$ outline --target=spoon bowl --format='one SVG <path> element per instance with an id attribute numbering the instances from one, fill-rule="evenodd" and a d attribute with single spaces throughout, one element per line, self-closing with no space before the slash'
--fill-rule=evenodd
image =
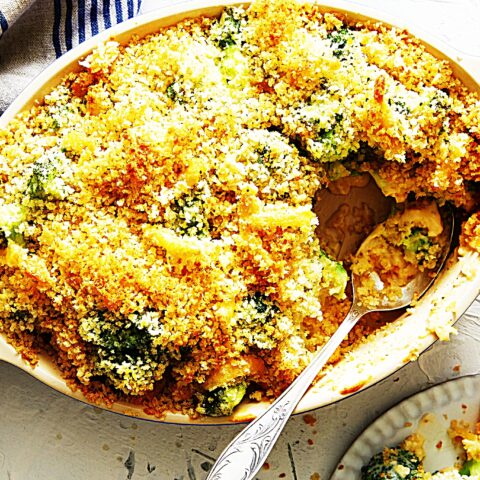
<path id="1" fill-rule="evenodd" d="M 218 458 L 206 480 L 251 480 L 263 465 L 295 408 L 313 381 L 340 344 L 360 319 L 367 313 L 375 311 L 388 311 L 406 307 L 416 301 L 429 289 L 438 273 L 442 268 L 449 253 L 454 227 L 454 217 L 451 209 L 445 209 L 442 216 L 443 229 L 437 240 L 442 247 L 433 268 L 418 269 L 414 277 L 407 283 L 401 287 L 401 293 L 392 299 L 382 294 L 374 307 L 369 307 L 358 291 L 359 276 L 352 273 L 352 305 L 346 317 L 329 340 L 315 356 L 311 362 L 297 378 L 269 408 L 260 415 L 235 437 Z M 371 240 L 377 236 L 376 229 L 364 240 L 357 253 L 365 253 L 371 245 Z"/>

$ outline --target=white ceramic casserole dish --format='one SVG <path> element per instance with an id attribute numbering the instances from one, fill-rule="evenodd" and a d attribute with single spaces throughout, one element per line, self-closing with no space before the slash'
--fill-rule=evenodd
<path id="1" fill-rule="evenodd" d="M 449 325 L 454 323 L 475 299 L 480 290 L 480 259 L 474 253 L 459 257 L 454 253 L 432 290 L 412 309 L 387 327 L 370 336 L 367 342 L 353 351 L 334 366 L 328 368 L 320 381 L 310 389 L 297 408 L 297 413 L 308 411 L 340 400 L 390 375 L 406 363 L 414 359 L 438 338 L 430 331 L 430 319 L 432 315 L 441 315 Z M 87 41 L 58 59 L 32 82 L 29 86 L 11 105 L 0 119 L 0 127 L 5 127 L 17 113 L 28 108 L 60 82 L 64 75 L 78 69 L 78 63 L 99 43 L 113 39 L 125 45 L 134 33 L 141 37 L 156 31 L 161 27 L 174 24 L 186 18 L 196 17 L 200 15 L 219 16 L 225 6 L 239 3 L 217 0 L 201 0 L 170 5 L 112 28 Z M 56 390 L 71 397 L 86 401 L 80 392 L 72 391 L 67 385 L 52 361 L 44 355 L 33 370 L 0 335 L 0 359 L 15 365 Z M 414 29 L 409 29 L 410 33 L 420 39 L 429 51 L 437 57 L 449 61 L 455 74 L 469 89 L 480 93 L 480 75 L 475 76 L 448 47 Z M 163 421 L 182 424 L 228 423 L 245 421 L 253 417 L 265 407 L 263 403 L 243 402 L 231 417 L 193 420 L 181 414 L 167 414 Z M 322 3 L 321 10 L 341 13 L 349 20 L 380 22 L 403 29 L 409 26 L 401 25 L 377 12 L 358 6 L 351 10 L 352 4 L 338 2 Z M 156 419 L 144 413 L 141 408 L 127 403 L 115 403 L 110 409 L 115 412 L 150 419 Z"/>

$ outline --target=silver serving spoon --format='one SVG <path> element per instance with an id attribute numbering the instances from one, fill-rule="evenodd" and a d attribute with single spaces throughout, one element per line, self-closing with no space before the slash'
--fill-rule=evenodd
<path id="1" fill-rule="evenodd" d="M 454 221 L 452 212 L 448 208 L 443 215 L 443 241 L 445 245 L 442 258 L 437 262 L 435 271 L 429 270 L 419 271 L 415 277 L 403 288 L 401 298 L 392 301 L 383 296 L 379 296 L 377 305 L 373 308 L 364 307 L 355 287 L 359 280 L 352 274 L 352 306 L 347 316 L 330 339 L 316 355 L 312 361 L 296 379 L 268 409 L 260 415 L 235 437 L 220 455 L 209 473 L 207 480 L 251 480 L 263 465 L 292 413 L 297 405 L 328 360 L 361 317 L 372 311 L 387 311 L 404 308 L 423 295 L 433 282 L 434 278 L 443 265 L 448 254 L 452 237 Z M 369 240 L 374 236 L 374 232 L 364 240 L 358 251 L 367 249 Z"/>

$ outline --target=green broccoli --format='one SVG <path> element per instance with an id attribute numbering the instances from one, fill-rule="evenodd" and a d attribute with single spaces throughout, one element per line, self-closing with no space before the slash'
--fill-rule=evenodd
<path id="1" fill-rule="evenodd" d="M 333 142 L 336 134 L 336 129 L 340 128 L 342 123 L 343 115 L 340 113 L 336 113 L 332 120 L 332 125 L 328 128 L 324 128 L 319 126 L 319 121 L 314 119 L 311 123 L 312 128 L 313 127 L 315 134 L 314 140 L 317 142 Z"/>
<path id="2" fill-rule="evenodd" d="M 412 252 L 416 254 L 423 253 L 427 253 L 429 249 L 432 245 L 432 241 L 428 236 L 428 234 L 426 230 L 422 228 L 412 228 L 410 234 L 404 239 L 403 244 L 406 250 Z"/>
<path id="3" fill-rule="evenodd" d="M 14 204 L 7 204 L 3 205 L 0 205 L 0 248 L 3 249 L 7 247 L 9 240 L 24 247 L 25 243 L 24 235 L 23 235 L 26 223 L 26 213 L 24 207 Z"/>
<path id="4" fill-rule="evenodd" d="M 170 83 L 167 88 L 165 94 L 166 92 L 167 97 L 174 102 L 181 104 L 185 103 L 185 91 L 179 81 L 175 81 L 171 83 Z"/>
<path id="5" fill-rule="evenodd" d="M 202 414 L 209 416 L 230 416 L 233 410 L 242 400 L 245 395 L 247 388 L 247 383 L 243 381 L 233 385 L 217 387 L 200 395 L 200 402 L 197 408 L 197 411 Z"/>
<path id="6" fill-rule="evenodd" d="M 1 312 L 7 315 L 7 319 L 11 325 L 14 325 L 17 331 L 28 332 L 35 332 L 37 325 L 37 319 L 36 315 L 27 310 L 16 306 L 12 304 L 8 312 Z"/>
<path id="7" fill-rule="evenodd" d="M 300 123 L 306 126 L 308 132 L 305 137 L 303 135 L 298 138 L 301 148 L 306 152 L 308 157 L 313 161 L 326 162 L 334 162 L 343 159 L 358 149 L 358 144 L 351 134 L 351 129 L 349 126 L 350 119 L 341 112 L 337 112 L 333 114 L 325 115 L 325 108 L 332 107 L 332 100 L 327 96 L 312 98 L 312 103 L 304 106 L 296 110 Z"/>
<path id="8" fill-rule="evenodd" d="M 110 380 L 113 386 L 129 394 L 142 394 L 153 388 L 155 381 L 160 379 L 166 367 L 166 358 L 161 339 L 162 332 L 161 315 L 157 312 L 148 311 L 143 313 L 134 313 L 125 318 L 118 318 L 107 312 L 98 312 L 81 320 L 79 331 L 83 339 L 91 345 L 95 353 L 95 370 L 97 374 L 104 375 Z"/>
<path id="9" fill-rule="evenodd" d="M 476 459 L 473 459 L 466 462 L 459 471 L 460 475 L 475 476 L 480 476 L 480 460 Z"/>
<path id="10" fill-rule="evenodd" d="M 35 163 L 33 167 L 32 174 L 28 182 L 27 189 L 28 195 L 32 198 L 44 199 L 47 195 L 47 192 L 49 188 L 49 184 L 54 181 L 58 174 L 58 171 L 54 162 L 50 158 L 44 159 L 42 158 Z"/>
<path id="11" fill-rule="evenodd" d="M 78 107 L 71 103 L 70 99 L 66 99 L 67 104 L 65 105 L 60 104 L 56 105 L 49 105 L 48 112 L 49 116 L 48 119 L 50 122 L 49 126 L 53 131 L 57 131 L 64 127 L 68 126 L 68 120 L 72 114 L 78 113 Z"/>
<path id="12" fill-rule="evenodd" d="M 451 99 L 448 94 L 438 89 L 431 89 L 433 90 L 430 97 L 429 106 L 436 112 L 445 114 L 451 105 Z"/>
<path id="13" fill-rule="evenodd" d="M 257 149 L 256 152 L 258 155 L 257 163 L 268 166 L 270 165 L 270 155 L 271 149 L 269 145 L 263 145 Z"/>
<path id="14" fill-rule="evenodd" d="M 183 195 L 174 201 L 170 207 L 175 216 L 173 228 L 178 234 L 200 238 L 207 237 L 210 229 L 208 221 L 205 216 L 204 203 L 200 197 L 204 194 L 200 191 L 194 191 L 194 192 Z"/>
<path id="15" fill-rule="evenodd" d="M 347 47 L 351 42 L 353 38 L 353 32 L 347 28 L 342 28 L 339 30 L 335 30 L 331 32 L 327 35 L 327 39 L 330 41 L 331 47 L 333 50 L 333 54 L 337 59 L 343 60 L 347 58 Z"/>
<path id="16" fill-rule="evenodd" d="M 419 459 L 412 452 L 399 448 L 387 448 L 372 457 L 367 465 L 363 466 L 361 470 L 361 480 L 421 480 L 423 477 L 423 468 Z"/>
<path id="17" fill-rule="evenodd" d="M 241 88 L 246 85 L 246 74 L 249 68 L 248 58 L 244 54 L 242 47 L 244 43 L 242 32 L 242 11 L 237 8 L 229 8 L 227 7 L 218 21 L 213 26 L 211 32 L 211 37 L 213 41 L 222 51 L 221 60 L 219 66 L 222 74 L 227 84 L 231 84 L 235 88 Z"/>
<path id="18" fill-rule="evenodd" d="M 348 276 L 347 272 L 343 266 L 342 263 L 335 260 L 330 257 L 321 249 L 320 255 L 320 259 L 323 269 L 322 276 L 323 280 L 327 285 L 329 295 L 333 295 L 339 298 L 344 298 L 346 285 L 348 281 Z"/>
<path id="19" fill-rule="evenodd" d="M 242 302 L 237 308 L 234 318 L 236 325 L 236 335 L 241 338 L 248 345 L 253 345 L 263 349 L 270 349 L 275 347 L 276 343 L 274 338 L 275 328 L 275 316 L 280 312 L 280 308 L 267 296 L 259 292 L 255 293 L 244 298 Z"/>
<path id="20" fill-rule="evenodd" d="M 134 325 L 130 325 L 127 327 L 114 330 L 104 329 L 98 343 L 98 352 L 100 357 L 108 357 L 120 364 L 126 361 L 131 361 L 139 358 L 151 356 L 151 338 L 147 330 L 141 329 Z"/>
<path id="21" fill-rule="evenodd" d="M 429 237 L 426 229 L 420 228 L 412 228 L 409 234 L 401 241 L 406 254 L 414 254 L 416 260 L 420 266 L 428 266 L 428 268 L 433 268 L 437 262 L 439 253 L 441 250 L 441 246 L 433 241 L 432 237 Z"/>
<path id="22" fill-rule="evenodd" d="M 240 46 L 234 44 L 223 49 L 224 53 L 220 66 L 220 69 L 227 83 L 231 84 L 235 80 L 240 81 L 244 85 L 247 83 L 246 78 L 249 67 L 248 58 L 244 55 Z"/>
<path id="23" fill-rule="evenodd" d="M 231 8 L 225 8 L 224 12 L 217 23 L 212 28 L 212 38 L 219 48 L 223 50 L 230 46 L 237 45 L 239 46 L 243 43 L 241 37 L 241 17 L 239 9 Z"/>
<path id="24" fill-rule="evenodd" d="M 57 118 L 52 117 L 51 120 L 51 126 L 52 130 L 57 131 L 60 129 L 60 123 Z"/>
<path id="25" fill-rule="evenodd" d="M 256 320 L 263 324 L 264 324 L 272 320 L 276 313 L 280 311 L 279 307 L 274 303 L 266 296 L 260 292 L 256 292 L 252 295 L 248 296 L 245 300 L 246 303 L 253 307 L 256 313 L 255 316 Z"/>
<path id="26" fill-rule="evenodd" d="M 63 169 L 63 161 L 54 153 L 48 153 L 37 160 L 33 165 L 32 172 L 27 184 L 26 194 L 33 199 L 39 199 L 43 200 L 48 198 L 55 199 L 64 199 L 68 190 L 64 182 L 61 178 L 61 174 Z"/>

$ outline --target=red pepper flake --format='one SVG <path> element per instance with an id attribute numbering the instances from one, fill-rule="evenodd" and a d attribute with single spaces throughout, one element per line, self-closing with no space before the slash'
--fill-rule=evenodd
<path id="1" fill-rule="evenodd" d="M 441 449 L 443 445 L 443 443 L 441 440 L 437 442 L 436 447 L 437 449 Z"/>

